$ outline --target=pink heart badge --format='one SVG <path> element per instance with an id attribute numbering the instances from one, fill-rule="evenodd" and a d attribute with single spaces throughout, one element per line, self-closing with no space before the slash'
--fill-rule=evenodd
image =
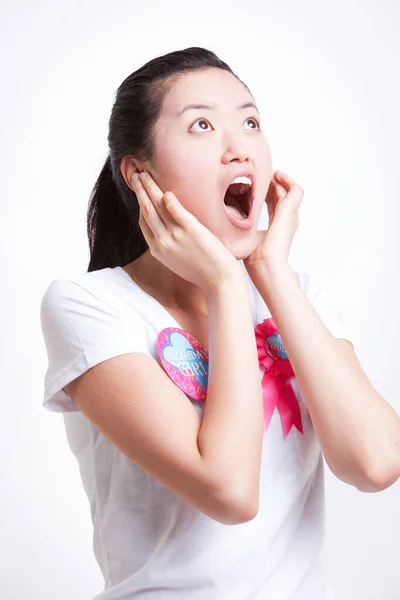
<path id="1" fill-rule="evenodd" d="M 208 353 L 204 345 L 189 333 L 181 329 L 173 327 L 169 327 L 162 330 L 159 334 L 157 340 L 157 352 L 163 367 L 170 378 L 185 394 L 194 399 L 199 400 L 205 400 L 207 395 L 208 375 Z"/>

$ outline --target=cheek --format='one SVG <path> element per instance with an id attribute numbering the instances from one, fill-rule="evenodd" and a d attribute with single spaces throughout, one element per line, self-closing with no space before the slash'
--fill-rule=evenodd
<path id="1" fill-rule="evenodd" d="M 273 173 L 271 155 L 267 144 L 263 149 L 260 163 L 257 166 L 257 188 L 256 209 L 258 213 L 260 213 L 265 202 L 267 193 L 272 177 Z"/>
<path id="2" fill-rule="evenodd" d="M 154 173 L 158 180 L 160 186 L 165 191 L 168 189 L 178 194 L 178 190 L 183 190 L 185 186 L 182 185 L 188 180 L 192 186 L 197 173 L 197 167 L 196 163 L 191 157 L 184 153 L 177 150 L 176 146 L 169 148 L 165 146 L 162 151 L 157 152 L 157 160 L 154 164 Z"/>
<path id="3" fill-rule="evenodd" d="M 187 210 L 202 222 L 206 222 L 210 219 L 211 209 L 211 203 L 207 186 L 204 180 L 199 180 L 198 174 L 194 173 L 191 178 L 190 174 L 186 174 L 186 177 L 182 176 L 177 185 L 177 195 L 179 200 L 186 210 Z"/>
<path id="4" fill-rule="evenodd" d="M 169 156 L 168 161 L 164 163 L 162 172 L 160 173 L 159 180 L 162 181 L 164 187 L 158 183 L 163 191 L 170 190 L 174 193 L 184 208 L 202 220 L 205 215 L 210 211 L 209 184 L 208 186 L 204 173 L 210 172 L 210 170 L 204 169 L 193 160 L 187 157 L 177 156 Z"/>

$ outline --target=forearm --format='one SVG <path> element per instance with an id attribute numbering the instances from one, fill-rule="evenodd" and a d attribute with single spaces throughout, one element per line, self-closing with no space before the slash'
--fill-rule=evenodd
<path id="1" fill-rule="evenodd" d="M 279 331 L 309 411 L 320 444 L 330 468 L 338 477 L 364 491 L 375 491 L 391 484 L 399 475 L 400 422 L 394 410 L 375 390 L 363 371 L 352 349 L 345 347 L 346 343 L 335 339 L 325 325 L 302 290 L 295 273 L 288 264 L 265 267 L 256 277 L 258 289 L 269 309 Z"/>
<path id="2" fill-rule="evenodd" d="M 251 309 L 246 282 L 241 272 L 231 281 L 222 283 L 216 292 L 209 295 L 209 371 L 207 397 L 203 419 L 198 438 L 199 450 L 204 459 L 208 461 L 222 492 L 225 490 L 240 502 L 258 505 L 259 483 L 263 433 L 263 410 L 261 382 Z"/>

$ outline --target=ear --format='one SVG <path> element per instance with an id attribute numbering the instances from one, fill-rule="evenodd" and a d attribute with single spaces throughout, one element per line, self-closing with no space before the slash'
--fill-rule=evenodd
<path id="1" fill-rule="evenodd" d="M 128 156 L 123 158 L 120 164 L 120 170 L 125 182 L 130 189 L 134 191 L 132 184 L 132 178 L 134 173 L 136 172 L 140 173 L 144 171 L 143 163 L 134 157 Z"/>

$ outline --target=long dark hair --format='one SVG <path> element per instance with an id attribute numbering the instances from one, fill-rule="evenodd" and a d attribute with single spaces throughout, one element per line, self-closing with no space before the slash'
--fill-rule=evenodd
<path id="1" fill-rule="evenodd" d="M 117 91 L 109 122 L 108 144 L 109 154 L 91 193 L 87 216 L 87 232 L 90 250 L 90 257 L 88 272 L 110 267 L 123 266 L 141 256 L 149 248 L 139 226 L 139 205 L 136 195 L 125 182 L 120 170 L 121 161 L 124 157 L 132 156 L 144 162 L 152 159 L 154 148 L 153 128 L 159 116 L 164 96 L 180 74 L 190 71 L 212 68 L 219 68 L 230 72 L 241 81 L 228 65 L 220 59 L 212 51 L 199 47 L 190 47 L 152 59 L 130 75 L 122 82 Z"/>

